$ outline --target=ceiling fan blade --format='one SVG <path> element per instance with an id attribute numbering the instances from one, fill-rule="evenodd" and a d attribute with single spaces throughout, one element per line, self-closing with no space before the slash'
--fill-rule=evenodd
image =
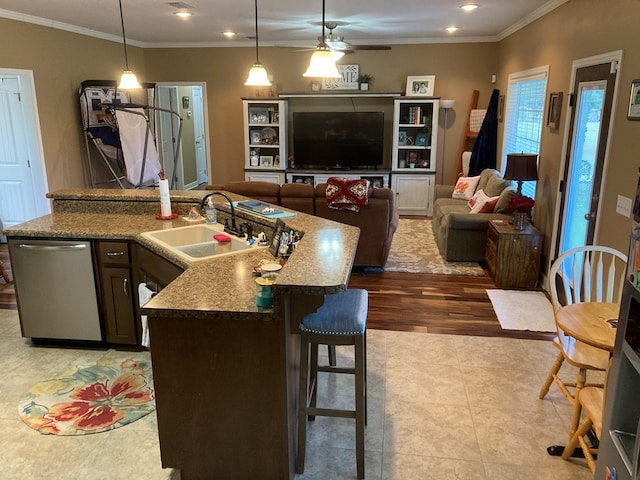
<path id="1" fill-rule="evenodd" d="M 391 50 L 392 47 L 388 45 L 364 45 L 350 44 L 347 49 L 356 50 L 380 51 L 387 50 Z"/>

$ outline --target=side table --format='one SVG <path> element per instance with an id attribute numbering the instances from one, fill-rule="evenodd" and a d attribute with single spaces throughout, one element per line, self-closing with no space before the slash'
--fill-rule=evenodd
<path id="1" fill-rule="evenodd" d="M 529 223 L 524 230 L 515 230 L 513 225 L 503 220 L 491 220 L 488 224 L 486 250 L 486 259 L 488 271 L 496 286 L 500 288 L 529 289 L 535 288 L 538 283 L 541 253 L 544 235 Z"/>

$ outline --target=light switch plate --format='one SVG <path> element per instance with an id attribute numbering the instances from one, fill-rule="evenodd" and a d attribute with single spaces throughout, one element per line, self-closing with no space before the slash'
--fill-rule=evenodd
<path id="1" fill-rule="evenodd" d="M 616 212 L 626 217 L 631 217 L 632 201 L 630 198 L 619 195 L 617 197 Z"/>

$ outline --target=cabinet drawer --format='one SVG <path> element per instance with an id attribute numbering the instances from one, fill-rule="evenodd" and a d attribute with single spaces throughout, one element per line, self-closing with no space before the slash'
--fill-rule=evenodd
<path id="1" fill-rule="evenodd" d="M 100 265 L 129 265 L 130 260 L 129 253 L 128 242 L 99 241 L 97 244 L 97 254 Z"/>

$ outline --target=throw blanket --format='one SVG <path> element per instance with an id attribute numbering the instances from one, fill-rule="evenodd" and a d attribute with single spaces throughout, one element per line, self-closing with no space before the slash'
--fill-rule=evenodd
<path id="1" fill-rule="evenodd" d="M 359 212 L 362 205 L 368 205 L 368 200 L 369 180 L 359 179 L 354 179 L 339 177 L 330 177 L 327 181 L 326 196 L 328 208 L 339 210 L 350 210 L 355 212 Z"/>

